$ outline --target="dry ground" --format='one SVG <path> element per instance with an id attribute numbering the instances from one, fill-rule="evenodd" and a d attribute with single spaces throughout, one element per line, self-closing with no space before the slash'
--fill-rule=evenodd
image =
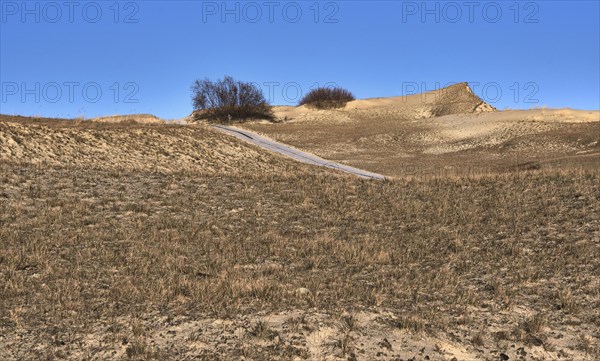
<path id="1" fill-rule="evenodd" d="M 347 104 L 345 108 L 336 110 L 315 110 L 304 107 L 277 107 L 275 113 L 280 123 L 254 122 L 243 126 L 267 136 L 328 159 L 389 176 L 417 176 L 421 177 L 495 173 L 523 169 L 565 169 L 600 168 L 600 111 L 581 111 L 566 109 L 540 109 L 513 111 L 495 111 L 472 93 L 465 83 L 434 92 L 404 97 L 358 100 Z"/>
<path id="2" fill-rule="evenodd" d="M 297 172 L 303 167 L 217 132 L 202 124 L 190 126 L 140 123 L 132 122 L 105 122 L 61 120 L 39 120 L 17 117 L 0 116 L 0 160 L 19 163 L 35 164 L 41 167 L 49 166 L 78 167 L 118 171 L 177 172 L 184 171 L 205 174 L 214 174 L 255 173 L 259 172 L 274 173 Z"/>
<path id="3" fill-rule="evenodd" d="M 592 166 L 554 170 L 520 170 L 496 173 L 438 177 L 405 177 L 383 182 L 366 181 L 305 166 L 275 156 L 201 126 L 188 127 L 129 123 L 118 124 L 2 118 L 0 127 L 0 360 L 42 359 L 273 360 L 531 360 L 597 360 L 600 356 L 600 171 Z"/>

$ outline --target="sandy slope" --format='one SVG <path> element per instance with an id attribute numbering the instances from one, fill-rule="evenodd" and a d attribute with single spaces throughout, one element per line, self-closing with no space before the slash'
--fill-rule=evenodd
<path id="1" fill-rule="evenodd" d="M 39 123 L 14 121 L 0 121 L 0 161 L 32 163 L 47 166 L 74 166 L 92 169 L 136 171 L 154 171 L 167 172 L 190 171 L 208 174 L 221 173 L 229 174 L 246 171 L 281 173 L 290 170 L 299 170 L 300 165 L 220 133 L 204 125 L 185 126 L 153 125 L 132 123 L 124 124 L 94 124 L 94 122 L 81 122 L 67 121 L 60 124 L 56 122 Z"/>
<path id="2" fill-rule="evenodd" d="M 91 119 L 89 120 L 93 122 L 106 123 L 116 123 L 133 122 L 141 124 L 164 124 L 164 120 L 150 114 L 130 114 L 128 115 L 119 115 L 100 117 Z"/>
<path id="3" fill-rule="evenodd" d="M 400 117 L 419 118 L 428 118 L 450 114 L 480 112 L 490 112 L 496 109 L 484 102 L 474 94 L 467 83 L 460 83 L 452 86 L 427 93 L 403 96 L 357 100 L 347 103 L 344 108 L 335 110 L 315 110 L 305 106 L 296 107 L 290 106 L 279 106 L 274 109 L 276 119 L 283 121 L 298 121 L 343 122 L 351 122 L 361 118 L 371 119 L 376 118 L 396 118 Z"/>
<path id="4" fill-rule="evenodd" d="M 543 109 L 507 111 L 479 114 L 456 114 L 431 119 L 430 125 L 432 132 L 432 136 L 429 142 L 423 142 L 429 148 L 424 152 L 439 153 L 457 152 L 468 149 L 484 149 L 501 148 L 516 139 L 530 137 L 529 147 L 522 144 L 522 152 L 531 152 L 540 151 L 540 148 L 556 147 L 565 152 L 579 152 L 579 154 L 593 152 L 599 135 L 593 133 L 599 122 L 600 112 L 582 111 L 563 109 L 552 110 Z M 560 138 L 568 129 L 590 129 L 592 133 L 581 132 L 581 138 L 570 140 Z M 543 139 L 545 134 L 554 133 L 554 139 Z M 538 139 L 533 138 L 537 135 Z"/>
<path id="5" fill-rule="evenodd" d="M 473 94 L 465 82 L 439 91 L 414 96 L 358 100 L 347 104 L 345 108 L 336 110 L 316 110 L 305 107 L 278 107 L 275 111 L 280 123 L 257 122 L 243 125 L 245 127 L 330 160 L 390 176 L 401 176 L 413 172 L 406 169 L 417 167 L 428 173 L 471 166 L 486 172 L 483 168 L 505 169 L 518 168 L 525 164 L 537 168 L 557 165 L 557 159 L 569 158 L 571 164 L 584 162 L 586 167 L 600 164 L 600 111 L 586 111 L 567 109 L 542 109 L 497 111 Z M 571 166 L 562 162 L 558 167 Z"/>
<path id="6" fill-rule="evenodd" d="M 226 134 L 234 136 L 246 142 L 254 144 L 272 152 L 277 153 L 289 158 L 305 163 L 333 169 L 348 173 L 364 179 L 368 179 L 385 180 L 384 176 L 363 170 L 326 160 L 309 153 L 304 152 L 273 140 L 259 135 L 248 130 L 233 126 L 217 125 L 213 125 L 214 128 L 221 131 Z"/>
<path id="7" fill-rule="evenodd" d="M 107 122 L 41 122 L 13 119 L 0 120 L 0 249 L 0 359 L 170 359 L 391 360 L 555 360 L 596 360 L 600 353 L 598 327 L 598 196 L 598 180 L 591 170 L 585 177 L 533 174 L 472 180 L 364 182 L 350 177 L 311 177 L 317 170 L 281 158 L 200 125 L 187 127 L 131 123 L 113 118 Z M 398 175 L 410 164 L 455 167 L 471 163 L 487 165 L 507 163 L 515 156 L 541 164 L 553 157 L 568 157 L 568 164 L 600 153 L 598 112 L 551 110 L 476 112 L 479 100 L 469 96 L 398 105 L 398 99 L 373 99 L 354 102 L 343 110 L 324 112 L 301 108 L 286 109 L 299 117 L 281 124 L 248 124 L 290 144 L 342 161 Z"/>

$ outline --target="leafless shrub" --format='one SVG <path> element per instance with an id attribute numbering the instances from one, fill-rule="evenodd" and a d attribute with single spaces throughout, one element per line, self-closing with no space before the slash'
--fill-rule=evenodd
<path id="1" fill-rule="evenodd" d="M 312 90 L 308 93 L 300 100 L 299 105 L 305 105 L 319 109 L 331 109 L 344 107 L 347 102 L 355 100 L 353 94 L 349 91 L 345 89 L 337 87 L 333 88 L 327 87 L 320 87 Z"/>
<path id="2" fill-rule="evenodd" d="M 192 102 L 195 111 L 193 115 L 196 119 L 222 122 L 243 121 L 250 119 L 273 119 L 271 108 L 259 87 L 252 83 L 239 81 L 235 80 L 227 75 L 224 79 L 213 82 L 207 78 L 195 81 L 191 88 L 192 92 Z"/>

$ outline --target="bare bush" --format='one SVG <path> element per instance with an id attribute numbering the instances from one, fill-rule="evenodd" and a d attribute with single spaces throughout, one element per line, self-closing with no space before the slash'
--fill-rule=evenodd
<path id="1" fill-rule="evenodd" d="M 254 84 L 246 82 L 237 81 L 227 75 L 223 80 L 219 80 L 214 82 L 206 78 L 202 80 L 196 80 L 191 88 L 192 92 L 192 101 L 194 109 L 193 118 L 212 121 L 244 121 L 250 119 L 272 119 L 272 112 L 271 107 L 266 101 L 262 92 L 259 87 Z"/>
<path id="2" fill-rule="evenodd" d="M 353 94 L 349 91 L 345 89 L 337 87 L 333 88 L 326 87 L 322 87 L 310 91 L 300 100 L 299 105 L 305 105 L 319 109 L 329 109 L 340 108 L 346 105 L 347 102 L 355 100 Z"/>

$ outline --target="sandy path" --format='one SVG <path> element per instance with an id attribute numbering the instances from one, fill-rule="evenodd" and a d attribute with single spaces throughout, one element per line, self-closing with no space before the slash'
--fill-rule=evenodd
<path id="1" fill-rule="evenodd" d="M 243 129 L 231 126 L 217 125 L 213 125 L 214 128 L 224 133 L 231 135 L 248 142 L 259 146 L 273 152 L 278 153 L 304 163 L 331 168 L 350 173 L 362 178 L 368 179 L 385 180 L 384 176 L 379 174 L 326 160 L 315 155 L 305 152 L 299 150 L 265 137 L 261 136 L 256 133 Z"/>

